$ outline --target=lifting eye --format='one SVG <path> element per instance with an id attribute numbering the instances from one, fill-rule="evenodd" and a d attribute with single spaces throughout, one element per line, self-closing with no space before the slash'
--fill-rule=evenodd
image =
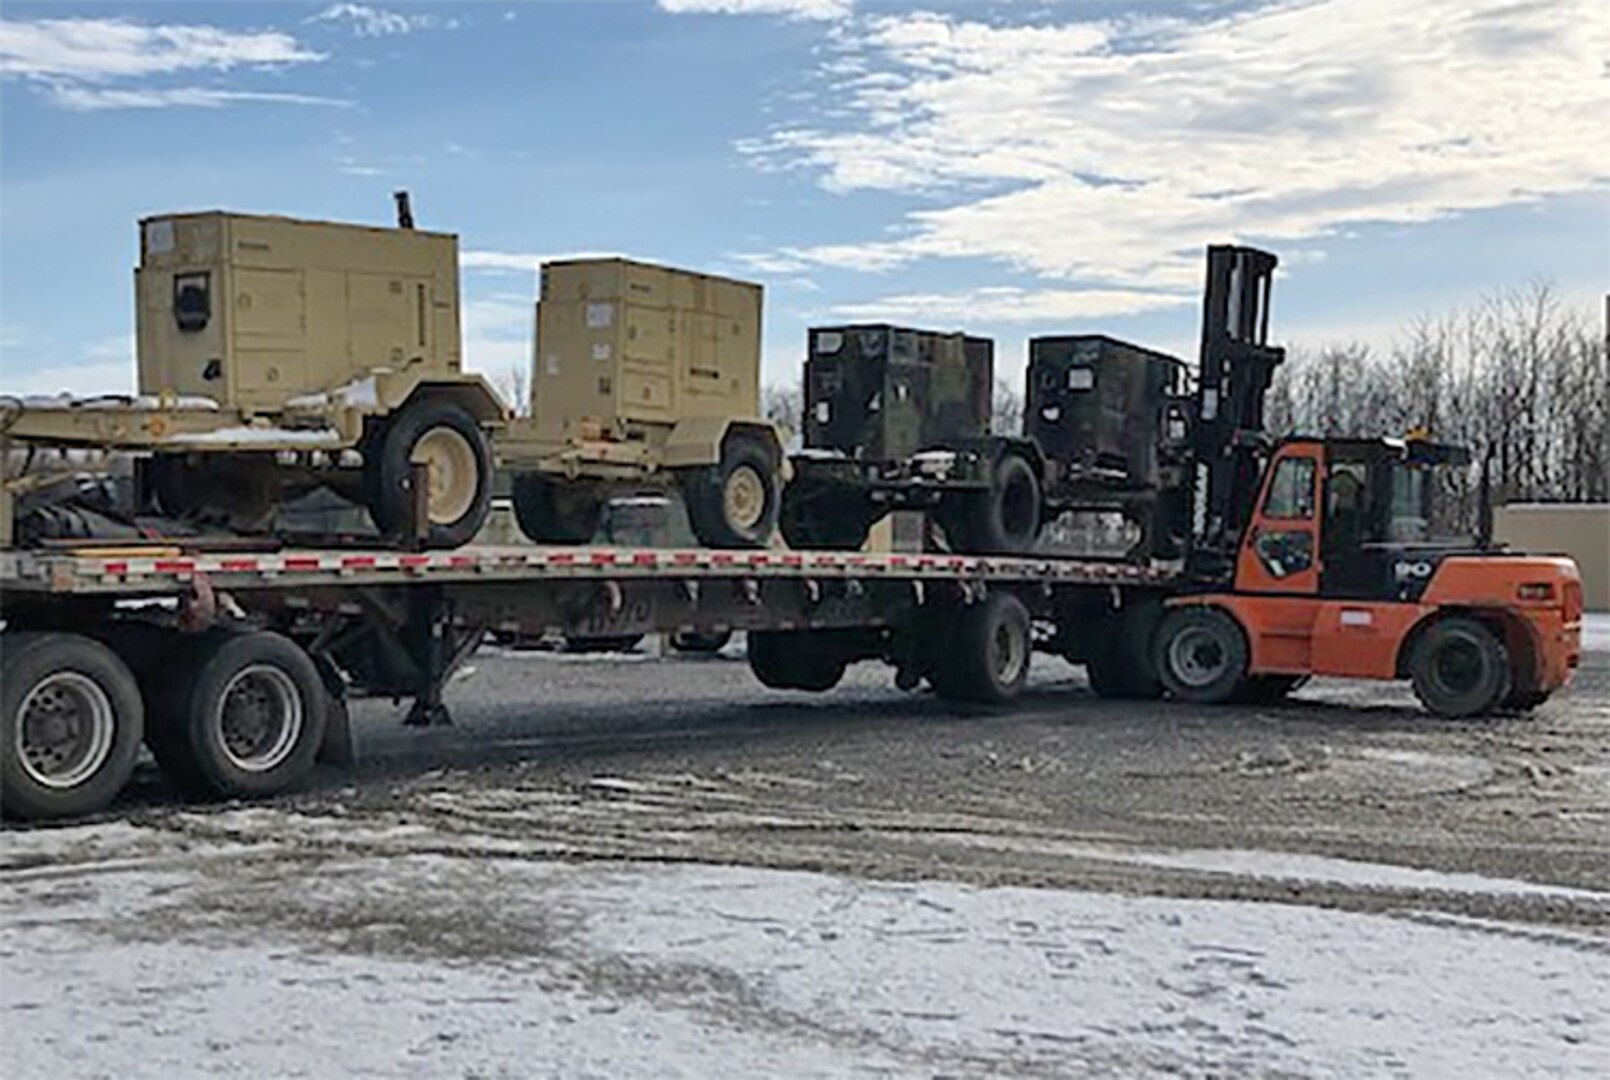
<path id="1" fill-rule="evenodd" d="M 174 291 L 173 310 L 177 326 L 183 332 L 197 332 L 203 330 L 210 320 L 210 274 L 204 273 L 177 275 L 174 279 Z"/>

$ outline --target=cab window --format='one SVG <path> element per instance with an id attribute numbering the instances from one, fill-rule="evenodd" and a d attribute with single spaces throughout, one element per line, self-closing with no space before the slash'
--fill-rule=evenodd
<path id="1" fill-rule="evenodd" d="M 1273 519 L 1312 519 L 1314 512 L 1314 491 L 1315 461 L 1309 457 L 1287 457 L 1279 462 L 1273 475 L 1263 509 L 1264 516 Z"/>

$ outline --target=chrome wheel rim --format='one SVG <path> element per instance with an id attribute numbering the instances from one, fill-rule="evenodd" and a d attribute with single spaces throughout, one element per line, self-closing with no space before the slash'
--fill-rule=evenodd
<path id="1" fill-rule="evenodd" d="M 112 750 L 116 724 L 115 711 L 105 690 L 91 678 L 79 672 L 65 671 L 50 675 L 33 687 L 22 703 L 15 735 L 17 759 L 30 779 L 41 786 L 56 790 L 70 789 L 87 781 L 103 767 Z"/>
<path id="2" fill-rule="evenodd" d="M 213 717 L 220 748 L 231 764 L 243 771 L 257 773 L 269 771 L 284 762 L 295 749 L 304 725 L 303 701 L 294 680 L 280 668 L 266 663 L 246 666 L 232 677 L 219 697 Z"/>
<path id="3" fill-rule="evenodd" d="M 1026 636 L 1020 627 L 1014 623 L 1003 621 L 995 630 L 990 639 L 990 662 L 999 684 L 1010 685 L 1016 682 L 1022 674 L 1028 655 Z"/>

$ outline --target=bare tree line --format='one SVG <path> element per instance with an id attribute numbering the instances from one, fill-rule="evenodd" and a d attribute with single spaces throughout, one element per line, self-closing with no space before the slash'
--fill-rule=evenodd
<path id="1" fill-rule="evenodd" d="M 1268 402 L 1269 427 L 1273 432 L 1366 437 L 1422 431 L 1438 441 L 1464 445 L 1489 466 L 1493 501 L 1606 501 L 1610 496 L 1610 374 L 1606 336 L 1578 312 L 1567 309 L 1553 287 L 1539 284 L 1492 294 L 1474 306 L 1443 317 L 1417 319 L 1389 354 L 1375 355 L 1358 343 L 1293 353 L 1276 374 Z"/>

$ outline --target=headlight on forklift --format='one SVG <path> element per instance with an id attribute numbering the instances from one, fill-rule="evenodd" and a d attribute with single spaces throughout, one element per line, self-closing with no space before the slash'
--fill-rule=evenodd
<path id="1" fill-rule="evenodd" d="M 1554 600 L 1555 594 L 1554 585 L 1550 582 L 1531 582 L 1517 585 L 1517 598 L 1523 601 L 1538 602 Z"/>

